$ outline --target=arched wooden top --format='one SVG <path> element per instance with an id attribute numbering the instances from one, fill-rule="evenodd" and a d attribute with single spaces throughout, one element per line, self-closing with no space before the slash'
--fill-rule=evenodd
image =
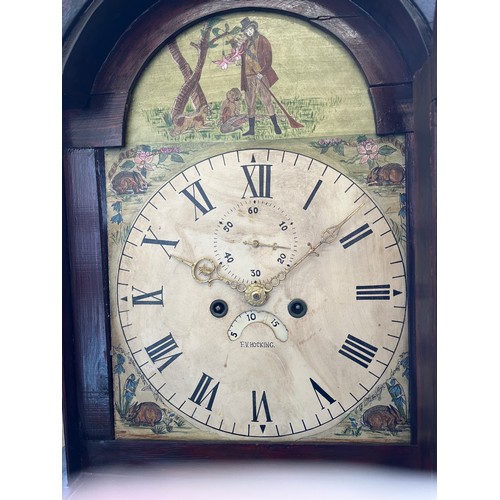
<path id="1" fill-rule="evenodd" d="M 409 1 L 393 2 L 389 11 L 388 6 L 375 8 L 363 0 L 316 0 L 243 0 L 235 1 L 219 0 L 163 1 L 150 6 L 151 0 L 136 2 L 143 6 L 122 10 L 123 5 L 113 7 L 114 0 L 98 0 L 91 5 L 66 40 L 63 80 L 64 106 L 63 140 L 66 147 L 107 147 L 123 145 L 127 106 L 135 83 L 146 65 L 162 46 L 175 34 L 206 17 L 225 11 L 233 12 L 244 9 L 258 9 L 293 15 L 333 35 L 343 43 L 358 63 L 367 80 L 373 104 L 378 133 L 401 133 L 412 130 L 412 77 L 428 55 L 425 27 L 418 16 L 404 7 Z"/>

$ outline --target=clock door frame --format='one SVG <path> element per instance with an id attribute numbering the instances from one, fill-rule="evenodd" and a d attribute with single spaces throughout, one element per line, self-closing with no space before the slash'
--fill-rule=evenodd
<path id="1" fill-rule="evenodd" d="M 367 0 L 266 1 L 244 0 L 232 3 L 222 0 L 154 1 L 123 2 L 118 11 L 113 0 L 94 0 L 83 11 L 76 10 L 63 41 L 63 275 L 62 332 L 64 429 L 69 477 L 81 470 L 107 465 L 214 459 L 314 459 L 369 463 L 432 471 L 436 470 L 436 125 L 435 49 L 432 30 L 410 0 L 374 3 Z M 411 445 L 303 444 L 249 444 L 114 440 L 112 378 L 109 325 L 109 297 L 107 283 L 106 219 L 104 197 L 104 148 L 123 146 L 128 106 L 134 85 L 145 66 L 171 36 L 210 15 L 244 9 L 259 10 L 295 16 L 332 35 L 345 44 L 365 75 L 373 105 L 377 134 L 405 134 L 407 151 L 409 322 L 412 369 L 411 397 L 413 436 Z"/>

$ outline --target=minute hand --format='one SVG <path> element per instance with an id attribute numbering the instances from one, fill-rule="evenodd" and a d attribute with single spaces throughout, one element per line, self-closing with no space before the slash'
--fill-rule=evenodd
<path id="1" fill-rule="evenodd" d="M 318 248 L 321 244 L 325 243 L 329 244 L 335 242 L 338 238 L 340 230 L 345 223 L 359 210 L 365 205 L 363 203 L 354 210 L 340 222 L 333 226 L 329 227 L 323 231 L 320 242 L 318 244 L 315 248 Z"/>
<path id="2" fill-rule="evenodd" d="M 319 241 L 315 246 L 308 242 L 309 250 L 300 257 L 293 265 L 270 280 L 271 287 L 277 286 L 277 284 L 285 279 L 288 274 L 294 269 L 298 267 L 309 255 L 314 254 L 319 257 L 319 255 L 316 250 L 325 243 L 330 244 L 337 240 L 342 227 L 356 212 L 365 205 L 360 205 L 342 220 L 338 223 L 325 229 L 322 233 Z"/>

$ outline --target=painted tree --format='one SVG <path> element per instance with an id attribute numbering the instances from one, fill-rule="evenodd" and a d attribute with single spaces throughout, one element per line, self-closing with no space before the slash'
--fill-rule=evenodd
<path id="1" fill-rule="evenodd" d="M 227 38 L 226 44 L 230 44 L 232 48 L 231 52 L 233 60 L 239 52 L 238 47 L 237 35 L 241 32 L 241 28 L 236 26 L 231 29 L 228 23 L 225 23 L 224 29 L 217 26 L 223 19 L 218 18 L 212 18 L 205 23 L 201 29 L 199 38 L 197 42 L 191 42 L 190 45 L 196 49 L 198 53 L 198 58 L 195 66 L 193 70 L 182 54 L 175 40 L 167 46 L 171 55 L 178 66 L 184 78 L 184 82 L 173 104 L 171 115 L 172 123 L 184 112 L 190 99 L 196 111 L 200 111 L 203 106 L 207 104 L 207 99 L 200 85 L 200 81 L 203 69 L 206 62 L 209 50 L 218 47 L 220 39 Z"/>

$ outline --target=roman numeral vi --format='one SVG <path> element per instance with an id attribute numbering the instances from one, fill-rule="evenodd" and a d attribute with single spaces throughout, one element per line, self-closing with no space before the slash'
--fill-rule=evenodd
<path id="1" fill-rule="evenodd" d="M 252 401 L 253 415 L 252 422 L 259 422 L 259 415 L 262 408 L 264 409 L 266 419 L 267 423 L 272 421 L 265 391 L 263 391 L 258 407 L 257 406 L 257 395 L 256 391 L 252 391 Z"/>

